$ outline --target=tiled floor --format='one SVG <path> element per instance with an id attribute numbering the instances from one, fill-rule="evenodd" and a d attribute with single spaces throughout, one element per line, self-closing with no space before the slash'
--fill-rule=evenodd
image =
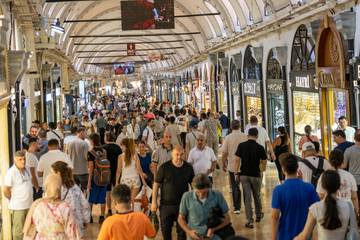
<path id="1" fill-rule="evenodd" d="M 266 240 L 271 238 L 271 200 L 273 188 L 278 184 L 277 174 L 276 169 L 274 164 L 268 164 L 268 168 L 264 176 L 263 186 L 262 191 L 263 212 L 265 213 L 265 217 L 260 223 L 256 223 L 254 229 L 249 229 L 245 228 L 246 219 L 244 210 L 243 206 L 241 210 L 241 214 L 237 215 L 231 213 L 231 217 L 233 225 L 236 230 L 237 234 L 241 235 L 249 239 L 254 240 Z M 218 169 L 214 177 L 214 188 L 220 190 L 224 195 L 229 205 L 230 209 L 232 209 L 232 202 L 230 196 L 228 176 L 223 172 Z M 99 224 L 91 224 L 87 230 L 86 239 L 96 239 L 97 233 L 99 230 Z M 160 230 L 157 239 L 162 239 Z M 94 206 L 94 211 L 98 212 L 99 210 Z M 94 221 L 97 221 L 97 217 L 95 217 Z"/>

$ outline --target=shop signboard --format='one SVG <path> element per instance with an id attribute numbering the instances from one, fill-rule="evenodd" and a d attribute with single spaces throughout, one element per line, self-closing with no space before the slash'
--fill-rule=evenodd
<path id="1" fill-rule="evenodd" d="M 260 97 L 260 81 L 253 79 L 255 80 L 244 80 L 243 88 L 244 90 L 244 95 L 247 96 Z"/>
<path id="2" fill-rule="evenodd" d="M 284 80 L 280 79 L 268 79 L 267 82 L 267 92 L 271 94 L 283 95 L 285 90 L 284 87 Z"/>
<path id="3" fill-rule="evenodd" d="M 315 71 L 292 71 L 291 73 L 290 71 L 291 86 L 292 90 L 297 91 L 317 91 L 315 83 L 314 74 L 315 76 Z"/>
<path id="4" fill-rule="evenodd" d="M 319 67 L 318 69 L 318 73 L 317 78 L 318 76 L 318 81 L 319 87 L 324 88 L 345 88 L 344 84 L 345 83 L 341 81 L 340 69 L 336 67 Z"/>

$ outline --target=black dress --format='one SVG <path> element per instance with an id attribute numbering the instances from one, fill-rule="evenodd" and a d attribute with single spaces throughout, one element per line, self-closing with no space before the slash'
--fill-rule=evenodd
<path id="1" fill-rule="evenodd" d="M 284 153 L 288 153 L 289 151 L 289 146 L 287 142 L 285 142 L 285 136 L 279 136 L 281 140 L 281 144 L 276 146 L 274 150 L 274 153 L 276 157 L 275 163 L 278 171 L 278 176 L 280 181 L 286 180 L 285 179 L 285 177 L 282 171 L 282 169 L 279 160 L 279 156 Z"/>

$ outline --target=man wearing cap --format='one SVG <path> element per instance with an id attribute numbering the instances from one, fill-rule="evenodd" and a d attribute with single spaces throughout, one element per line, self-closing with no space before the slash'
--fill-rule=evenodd
<path id="1" fill-rule="evenodd" d="M 190 121 L 189 126 L 189 128 L 190 132 L 186 134 L 185 147 L 185 159 L 187 159 L 189 154 L 190 150 L 195 147 L 198 135 L 200 134 L 200 131 L 198 131 L 198 126 L 199 120 L 195 118 L 194 118 Z"/>
<path id="2" fill-rule="evenodd" d="M 312 169 L 307 166 L 304 162 L 306 161 L 312 165 L 316 168 L 318 168 L 320 160 L 320 158 L 316 155 L 317 153 L 315 149 L 315 145 L 311 142 L 305 142 L 302 147 L 302 151 L 304 155 L 304 159 L 300 161 L 299 162 L 299 168 L 298 175 L 302 178 L 304 182 L 311 183 L 312 177 L 312 173 L 313 173 Z M 329 169 L 331 169 L 331 167 L 328 161 L 322 158 L 323 164 L 323 170 L 325 171 Z"/>

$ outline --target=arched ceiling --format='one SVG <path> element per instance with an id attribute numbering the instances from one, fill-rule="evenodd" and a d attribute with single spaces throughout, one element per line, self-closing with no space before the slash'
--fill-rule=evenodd
<path id="1" fill-rule="evenodd" d="M 84 72 L 93 72 L 98 70 L 98 66 L 87 63 L 103 63 L 125 61 L 147 61 L 148 51 L 143 51 L 139 49 L 162 49 L 151 51 L 164 54 L 168 59 L 159 62 L 146 64 L 146 69 L 159 68 L 176 65 L 189 58 L 205 50 L 212 41 L 220 41 L 224 38 L 230 37 L 237 32 L 240 32 L 249 25 L 265 21 L 264 10 L 265 3 L 270 5 L 274 12 L 291 4 L 294 0 L 175 0 L 175 29 L 161 30 L 121 31 L 121 20 L 88 22 L 63 22 L 71 20 L 104 19 L 121 18 L 121 0 L 72 1 L 68 0 L 62 2 L 54 0 L 44 4 L 42 15 L 47 16 L 51 19 L 59 18 L 62 25 L 65 29 L 65 33 L 60 38 L 60 48 L 73 62 L 76 70 Z M 145 42 L 149 42 L 137 44 L 136 49 L 138 56 L 121 56 L 113 51 L 126 51 L 126 43 L 133 42 Z M 201 14 L 212 13 L 212 15 L 200 16 L 176 17 L 184 15 Z M 87 45 L 90 43 L 109 43 L 109 45 Z M 127 35 L 123 36 L 101 37 L 106 35 Z M 115 45 L 120 42 L 125 44 Z M 80 35 L 86 37 L 74 37 Z"/>

